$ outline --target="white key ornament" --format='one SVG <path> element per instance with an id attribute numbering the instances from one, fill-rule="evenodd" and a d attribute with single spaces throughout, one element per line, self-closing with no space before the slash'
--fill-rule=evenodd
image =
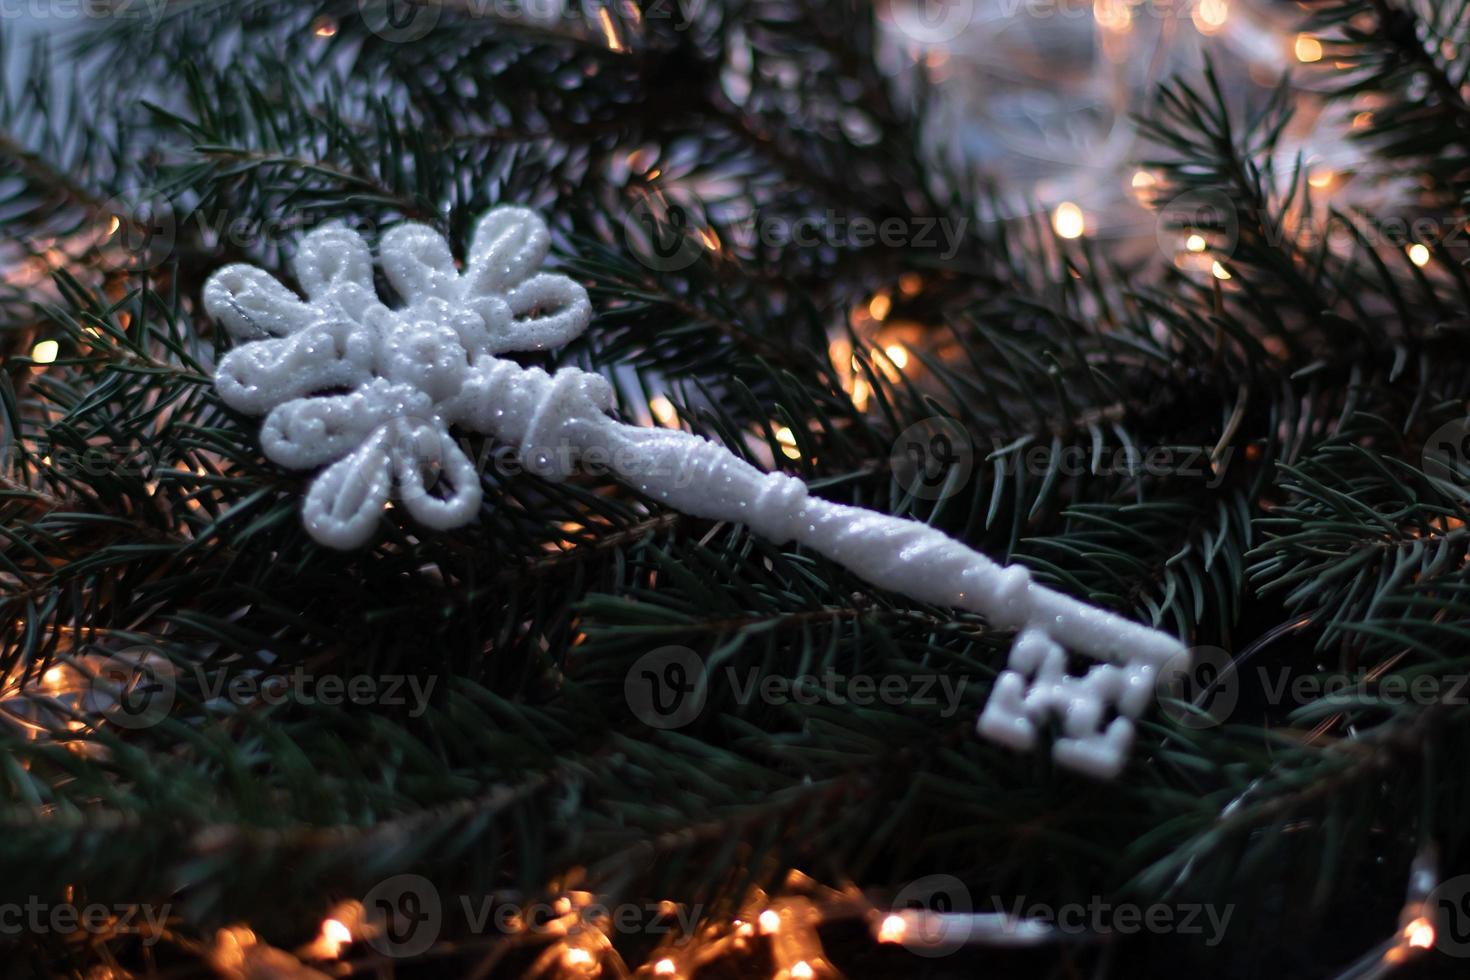
<path id="1" fill-rule="evenodd" d="M 390 309 L 376 294 L 371 253 L 361 237 L 342 226 L 321 227 L 304 238 L 293 264 L 305 301 L 256 267 L 236 264 L 218 270 L 204 287 L 204 306 L 239 343 L 218 364 L 214 382 L 223 401 L 241 412 L 266 415 L 260 435 L 265 455 L 284 467 L 321 470 L 302 505 L 305 527 L 318 542 L 343 550 L 368 543 L 392 494 L 420 524 L 442 530 L 466 524 L 480 511 L 481 486 L 476 468 L 450 435 L 456 425 L 512 443 L 535 471 L 553 480 L 568 477 L 572 459 L 595 453 L 625 482 L 664 504 L 700 518 L 738 521 L 777 543 L 799 541 L 876 585 L 918 600 L 980 612 L 998 627 L 1018 630 L 1008 661 L 978 722 L 981 734 L 1016 748 L 1031 748 L 1049 718 L 1062 726 L 1053 754 L 1065 766 L 1104 778 L 1116 775 L 1126 762 L 1135 718 L 1150 704 L 1159 669 L 1185 649 L 1176 639 L 1033 583 L 1026 568 L 1000 565 L 925 524 L 812 497 L 798 478 L 759 470 L 712 441 L 681 431 L 625 425 L 607 416 L 613 393 L 602 376 L 568 367 L 549 374 L 496 355 L 556 347 L 579 335 L 591 319 L 585 288 L 564 275 L 539 272 L 551 240 L 541 217 L 524 208 L 501 206 L 479 220 L 462 273 L 442 236 L 420 224 L 398 225 L 381 239 L 379 265 L 407 305 Z M 1080 678 L 1066 672 L 1067 651 L 1096 660 Z"/>

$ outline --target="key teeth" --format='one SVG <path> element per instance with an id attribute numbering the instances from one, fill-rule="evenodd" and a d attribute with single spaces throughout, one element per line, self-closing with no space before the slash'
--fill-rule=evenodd
<path id="1" fill-rule="evenodd" d="M 1011 649 L 1007 669 L 1000 674 L 977 723 L 977 731 L 986 738 L 1019 751 L 1035 748 L 1040 727 L 1050 718 L 1059 718 L 1064 734 L 1055 741 L 1052 751 L 1057 764 L 1098 779 L 1113 779 L 1125 768 L 1134 733 L 1133 719 L 1144 713 L 1150 702 L 1157 671 L 1151 663 L 1094 664 L 1082 678 L 1066 674 L 1065 651 L 1044 630 L 1029 627 L 1021 631 Z M 1102 728 L 1102 720 L 1111 706 L 1119 715 Z"/>
<path id="2" fill-rule="evenodd" d="M 977 723 L 977 731 L 987 738 L 1017 750 L 1030 750 L 1035 746 L 1037 735 L 1036 725 L 1026 716 L 1025 703 L 1026 680 L 1020 673 L 1007 670 L 998 677 L 991 695 Z"/>
<path id="3" fill-rule="evenodd" d="M 1133 724 L 1125 718 L 1115 718 L 1104 732 L 1079 738 L 1067 737 L 1058 739 L 1053 748 L 1053 756 L 1059 765 L 1103 780 L 1115 778 L 1125 767 L 1133 736 Z"/>
<path id="4" fill-rule="evenodd" d="M 1120 713 L 1126 717 L 1136 719 L 1147 710 L 1157 685 L 1158 669 L 1149 663 L 1124 667 L 1125 675 L 1121 691 L 1117 699 L 1117 706 Z"/>

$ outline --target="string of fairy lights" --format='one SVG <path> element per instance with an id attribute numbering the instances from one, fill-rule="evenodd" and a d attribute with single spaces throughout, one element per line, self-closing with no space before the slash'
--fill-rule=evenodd
<path id="1" fill-rule="evenodd" d="M 923 909 L 881 910 L 856 888 L 834 889 L 821 886 L 801 872 L 789 872 L 782 895 L 772 897 L 757 888 L 747 898 L 747 906 L 726 925 L 703 924 L 691 935 L 676 931 L 634 967 L 626 963 L 613 942 L 611 917 L 588 912 L 596 907 L 592 892 L 571 890 L 550 902 L 554 917 L 534 925 L 516 917 L 505 931 L 478 943 L 461 939 L 449 947 L 480 962 L 482 976 L 515 949 L 530 950 L 529 965 L 519 975 L 529 978 L 692 978 L 703 968 L 730 959 L 769 962 L 773 980 L 835 980 L 843 975 L 824 949 L 817 929 L 843 920 L 864 923 L 875 942 L 931 952 L 949 951 L 961 945 L 1034 946 L 1063 941 L 1065 934 L 1052 925 L 1003 913 L 935 912 Z M 369 948 L 384 929 L 355 900 L 334 906 L 311 941 L 289 953 L 266 944 L 244 925 L 221 928 L 205 956 L 223 976 L 243 978 L 256 975 L 262 964 L 272 964 L 284 977 L 338 975 L 382 962 L 383 957 Z"/>
<path id="2" fill-rule="evenodd" d="M 592 892 L 570 891 L 553 900 L 554 918 L 533 925 L 518 917 L 499 935 L 444 943 L 445 951 L 479 964 L 471 976 L 486 977 L 515 950 L 529 951 L 528 965 L 517 965 L 517 975 L 532 980 L 659 978 L 690 980 L 712 964 L 736 962 L 742 976 L 768 976 L 775 980 L 841 980 L 844 974 L 825 949 L 818 929 L 842 922 L 863 923 L 875 943 L 903 948 L 924 958 L 950 954 L 962 948 L 1021 949 L 1067 944 L 1072 950 L 1103 939 L 1060 926 L 1054 918 L 1028 917 L 1005 912 L 937 911 L 927 908 L 880 908 L 854 886 L 838 889 L 821 886 L 800 872 L 791 871 L 777 897 L 756 888 L 747 898 L 747 906 L 726 924 L 705 923 L 691 934 L 673 932 L 636 966 L 630 966 L 619 952 L 611 916 L 588 912 L 597 908 Z M 232 980 L 262 977 L 296 980 L 373 972 L 391 975 L 391 958 L 369 948 L 385 927 L 366 913 L 360 902 L 348 901 L 333 907 L 310 942 L 289 953 L 266 944 L 243 924 L 220 929 L 204 954 L 217 973 Z M 1412 870 L 1399 926 L 1391 936 L 1341 972 L 1335 980 L 1378 980 L 1434 949 L 1438 936 L 1430 900 L 1439 876 L 1433 847 L 1422 850 Z M 769 973 L 758 973 L 756 964 L 768 964 Z"/>

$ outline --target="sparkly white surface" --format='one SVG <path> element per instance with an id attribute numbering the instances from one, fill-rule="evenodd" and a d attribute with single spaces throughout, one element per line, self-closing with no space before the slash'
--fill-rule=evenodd
<path id="1" fill-rule="evenodd" d="M 361 237 L 340 226 L 320 228 L 304 239 L 293 264 L 305 301 L 257 268 L 236 264 L 217 271 L 205 286 L 204 306 L 241 343 L 218 364 L 215 383 L 224 402 L 243 412 L 266 415 L 261 435 L 265 455 L 284 467 L 325 469 L 315 478 L 303 506 L 304 524 L 317 541 L 340 549 L 370 541 L 391 495 L 420 523 L 439 530 L 464 525 L 478 514 L 482 493 L 476 469 L 450 435 L 455 425 L 516 444 L 528 468 L 548 479 L 561 479 L 595 451 L 620 479 L 668 506 L 701 518 L 739 521 L 778 543 L 795 540 L 842 564 L 869 582 L 924 602 L 972 610 L 1019 634 L 978 725 L 982 735 L 1019 749 L 1030 749 L 1048 718 L 1058 719 L 1063 733 L 1052 749 L 1058 763 L 1104 779 L 1126 764 L 1135 719 L 1150 702 L 1158 670 L 1184 648 L 1169 636 L 1032 583 L 1025 568 L 1002 566 L 925 524 L 811 497 L 800 479 L 761 471 L 713 442 L 681 431 L 623 425 L 607 416 L 613 393 L 602 376 L 567 367 L 550 374 L 495 355 L 562 345 L 586 328 L 592 311 L 584 288 L 566 276 L 540 272 L 550 237 L 539 216 L 521 207 L 498 207 L 480 219 L 462 273 L 443 238 L 422 225 L 401 225 L 382 238 L 378 263 L 406 305 L 391 309 L 376 296 L 371 253 Z M 1066 650 L 1097 660 L 1080 678 L 1066 672 Z"/>
<path id="2" fill-rule="evenodd" d="M 384 276 L 407 302 L 399 309 L 388 308 L 376 295 L 371 251 L 360 236 L 340 225 L 320 228 L 303 239 L 293 264 L 305 301 L 258 268 L 236 264 L 217 271 L 204 286 L 204 306 L 241 344 L 220 360 L 215 382 L 223 401 L 240 411 L 267 415 L 260 435 L 266 456 L 285 467 L 328 467 L 315 479 L 304 503 L 304 522 L 314 538 L 332 547 L 351 548 L 369 541 L 393 492 L 415 519 L 436 530 L 462 525 L 475 517 L 482 497 L 478 474 L 448 431 L 457 422 L 487 433 L 507 430 L 516 442 L 551 437 L 549 429 L 574 414 L 601 413 L 611 397 L 603 378 L 578 372 L 562 384 L 492 355 L 513 350 L 539 350 L 565 343 L 586 328 L 592 311 L 584 289 L 566 276 L 539 272 L 551 240 L 539 216 L 523 208 L 500 207 L 479 221 L 462 274 L 442 237 L 425 226 L 408 224 L 390 230 L 379 247 Z"/>

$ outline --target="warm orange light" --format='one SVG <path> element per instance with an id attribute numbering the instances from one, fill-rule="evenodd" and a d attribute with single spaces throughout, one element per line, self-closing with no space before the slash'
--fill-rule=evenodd
<path id="1" fill-rule="evenodd" d="M 790 970 L 790 976 L 795 980 L 810 980 L 814 977 L 815 972 L 811 965 L 804 959 L 795 963 Z"/>
<path id="2" fill-rule="evenodd" d="M 352 943 L 353 939 L 350 929 L 337 919 L 327 918 L 322 922 L 320 937 L 321 945 L 328 958 L 335 958 L 340 955 L 342 949 Z"/>
<path id="3" fill-rule="evenodd" d="M 1075 239 L 1081 236 L 1085 231 L 1086 225 L 1083 213 L 1079 206 L 1072 202 L 1063 202 L 1056 209 L 1053 215 L 1053 225 L 1058 235 L 1065 239 Z"/>
<path id="4" fill-rule="evenodd" d="M 1192 14 L 1192 20 L 1198 31 L 1203 34 L 1210 35 L 1219 31 L 1227 21 L 1229 13 L 1229 8 L 1227 0 L 1200 0 Z"/>
<path id="5" fill-rule="evenodd" d="M 1095 20 L 1100 27 L 1119 33 L 1127 33 L 1131 27 L 1132 14 L 1126 0 L 1094 0 L 1093 8 Z"/>
<path id="6" fill-rule="evenodd" d="M 59 352 L 59 343 L 54 340 L 43 340 L 34 345 L 31 352 L 31 358 L 37 364 L 52 364 L 56 359 Z"/>
<path id="7" fill-rule="evenodd" d="M 881 321 L 887 317 L 891 309 L 891 300 L 887 293 L 877 293 L 870 301 L 868 305 L 868 312 L 873 319 Z"/>
<path id="8" fill-rule="evenodd" d="M 1421 917 L 1409 923 L 1404 930 L 1404 936 L 1407 943 L 1411 948 L 1426 949 L 1430 948 L 1434 945 L 1436 938 L 1436 932 L 1432 923 L 1427 918 Z"/>
<path id="9" fill-rule="evenodd" d="M 779 931 L 780 927 L 780 917 L 778 913 L 770 909 L 761 912 L 758 918 L 758 922 L 760 929 L 763 934 L 773 934 Z"/>
<path id="10" fill-rule="evenodd" d="M 889 344 L 884 349 L 884 353 L 888 360 L 897 368 L 901 370 L 907 366 L 909 358 L 907 351 L 904 347 L 898 344 Z"/>
<path id="11" fill-rule="evenodd" d="M 675 974 L 676 970 L 676 966 L 673 960 L 668 958 L 664 958 L 656 962 L 653 969 L 654 974 L 660 976 L 671 976 Z"/>
<path id="12" fill-rule="evenodd" d="M 618 36 L 609 11 L 606 6 L 600 6 L 598 10 L 599 18 L 608 48 L 615 52 L 622 52 L 624 48 Z"/>
<path id="13" fill-rule="evenodd" d="M 882 919 L 878 934 L 878 941 L 886 943 L 903 943 L 907 930 L 907 924 L 901 915 L 891 914 Z"/>
<path id="14" fill-rule="evenodd" d="M 797 459 L 801 458 L 801 452 L 797 445 L 795 435 L 789 427 L 781 426 L 775 430 L 776 440 L 780 445 L 782 453 L 790 459 Z M 764 924 L 764 917 L 761 922 Z"/>
<path id="15" fill-rule="evenodd" d="M 1135 189 L 1145 189 L 1153 187 L 1157 184 L 1157 180 L 1154 175 L 1145 170 L 1140 169 L 1134 173 L 1131 179 L 1131 186 Z"/>
<path id="16" fill-rule="evenodd" d="M 1319 61 L 1323 56 L 1323 46 L 1316 38 L 1308 34 L 1297 34 L 1294 46 L 1294 52 L 1298 60 L 1303 63 L 1311 63 Z"/>
<path id="17" fill-rule="evenodd" d="M 1188 236 L 1185 243 L 1187 250 L 1191 252 L 1198 253 L 1202 252 L 1207 248 L 1207 243 L 1204 237 L 1196 233 Z"/>
<path id="18" fill-rule="evenodd" d="M 338 31 L 337 24 L 332 19 L 325 17 L 320 17 L 313 24 L 312 31 L 315 36 L 323 38 L 329 38 L 335 36 Z"/>
<path id="19" fill-rule="evenodd" d="M 1224 281 L 1232 279 L 1232 276 L 1218 260 L 1212 263 L 1212 273 L 1216 279 Z"/>
<path id="20" fill-rule="evenodd" d="M 570 947 L 563 953 L 563 963 L 570 968 L 586 968 L 592 964 L 593 958 L 590 952 L 579 947 Z"/>
<path id="21" fill-rule="evenodd" d="M 1315 188 L 1321 189 L 1329 187 L 1334 182 L 1336 175 L 1332 170 L 1324 170 L 1310 174 L 1308 181 L 1309 185 Z"/>
<path id="22" fill-rule="evenodd" d="M 643 172 L 647 171 L 656 158 L 656 152 L 645 148 L 640 148 L 629 153 L 625 161 L 631 170 L 637 172 Z"/>
<path id="23" fill-rule="evenodd" d="M 1416 243 L 1408 247 L 1407 252 L 1409 258 L 1415 265 L 1422 268 L 1426 266 L 1430 260 L 1431 254 L 1429 249 L 1421 243 Z"/>
<path id="24" fill-rule="evenodd" d="M 653 398 L 650 402 L 650 410 L 654 418 L 662 425 L 671 425 L 677 417 L 676 409 L 669 399 L 661 395 Z"/>
<path id="25" fill-rule="evenodd" d="M 256 944 L 256 937 L 252 930 L 244 926 L 231 926 L 219 930 L 216 934 L 214 947 L 210 956 L 211 964 L 222 970 L 236 970 L 244 963 L 245 951 Z"/>
<path id="26" fill-rule="evenodd" d="M 839 378 L 848 392 L 855 407 L 860 411 L 865 410 L 871 393 L 857 358 L 852 355 L 850 341 L 840 338 L 833 341 L 829 347 L 829 356 L 833 364 L 839 370 Z"/>

